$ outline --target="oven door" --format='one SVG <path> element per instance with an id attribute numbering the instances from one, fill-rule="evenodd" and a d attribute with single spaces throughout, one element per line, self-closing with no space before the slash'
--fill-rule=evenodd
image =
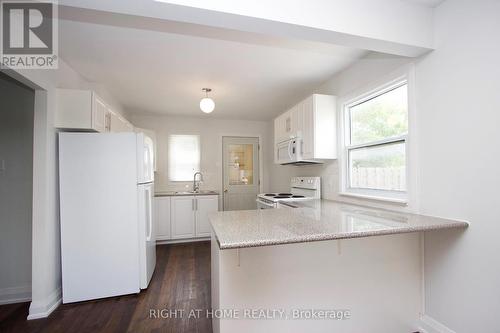
<path id="1" fill-rule="evenodd" d="M 266 202 L 264 201 L 259 198 L 258 197 L 256 201 L 257 203 L 257 208 L 258 210 L 263 209 L 269 209 L 276 208 L 275 204 L 273 203 Z"/>

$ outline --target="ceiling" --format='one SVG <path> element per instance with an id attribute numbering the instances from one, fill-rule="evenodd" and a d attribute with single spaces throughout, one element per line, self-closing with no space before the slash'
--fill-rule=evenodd
<path id="1" fill-rule="evenodd" d="M 434 8 L 438 6 L 446 0 L 403 0 L 401 1 L 417 4 L 415 5 L 419 5 L 427 7 Z"/>
<path id="2" fill-rule="evenodd" d="M 118 24 L 106 25 L 94 22 L 73 21 L 66 19 L 59 22 L 60 43 L 59 48 L 61 57 L 74 69 L 88 80 L 103 85 L 124 108 L 127 113 L 139 113 L 196 116 L 206 116 L 199 110 L 199 100 L 203 97 L 202 88 L 207 87 L 212 89 L 211 97 L 216 101 L 216 109 L 209 117 L 232 119 L 269 120 L 312 92 L 322 83 L 366 54 L 364 51 L 343 47 L 307 44 L 245 37 L 240 40 L 237 34 L 228 34 L 223 38 L 209 38 L 200 34 L 172 33 L 157 28 L 133 27 Z"/>

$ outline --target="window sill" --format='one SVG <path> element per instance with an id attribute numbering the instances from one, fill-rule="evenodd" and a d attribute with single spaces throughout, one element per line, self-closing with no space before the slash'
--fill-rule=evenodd
<path id="1" fill-rule="evenodd" d="M 356 193 L 348 192 L 340 192 L 339 195 L 342 196 L 351 197 L 355 198 L 368 200 L 381 202 L 400 205 L 403 206 L 408 206 L 408 202 L 407 199 L 392 198 L 388 197 L 383 197 L 368 195 Z"/>

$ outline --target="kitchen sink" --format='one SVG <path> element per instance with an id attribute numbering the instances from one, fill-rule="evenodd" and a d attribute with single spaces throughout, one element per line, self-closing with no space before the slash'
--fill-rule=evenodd
<path id="1" fill-rule="evenodd" d="M 202 190 L 198 191 L 176 191 L 175 194 L 178 195 L 204 195 L 217 194 L 217 192 L 212 190 Z"/>

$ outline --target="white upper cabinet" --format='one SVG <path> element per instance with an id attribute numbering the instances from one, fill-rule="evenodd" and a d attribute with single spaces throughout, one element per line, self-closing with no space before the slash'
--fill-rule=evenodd
<path id="1" fill-rule="evenodd" d="M 107 107 L 103 100 L 98 97 L 95 93 L 91 92 L 92 99 L 91 120 L 91 128 L 98 132 L 109 132 L 109 125 L 110 121 Z M 75 105 L 75 109 L 79 106 Z M 67 112 L 65 109 L 63 112 Z M 84 110 L 79 110 L 82 111 Z"/>
<path id="2" fill-rule="evenodd" d="M 89 131 L 106 132 L 107 116 L 108 110 L 102 99 L 94 92 L 86 90 L 62 89 L 57 89 L 56 94 L 57 98 L 56 127 L 66 129 L 89 130 Z"/>
<path id="3" fill-rule="evenodd" d="M 110 109 L 103 99 L 94 92 L 89 90 L 65 89 L 57 89 L 56 95 L 57 97 L 56 127 L 63 129 L 102 132 L 114 132 L 133 131 L 133 127 L 130 123 Z"/>
<path id="4" fill-rule="evenodd" d="M 275 134 L 274 138 L 276 150 L 276 143 L 284 141 L 293 138 L 302 138 L 302 158 L 311 160 L 316 159 L 318 160 L 337 159 L 337 135 L 336 112 L 336 96 L 313 94 L 290 109 L 275 119 L 274 124 Z"/>
<path id="5" fill-rule="evenodd" d="M 119 115 L 114 112 L 110 110 L 109 109 L 110 119 L 110 132 L 130 132 L 134 131 L 134 127 L 126 120 Z"/>
<path id="6" fill-rule="evenodd" d="M 292 108 L 275 119 L 275 138 L 276 142 L 281 142 L 289 139 L 293 137 L 292 130 L 292 115 L 293 111 Z"/>
<path id="7" fill-rule="evenodd" d="M 314 145 L 315 141 L 314 130 L 314 100 L 313 95 L 309 97 L 300 103 L 301 107 L 302 115 L 301 136 L 303 140 L 302 143 L 302 152 L 305 159 L 314 159 Z M 335 128 L 330 132 L 335 133 Z"/>

